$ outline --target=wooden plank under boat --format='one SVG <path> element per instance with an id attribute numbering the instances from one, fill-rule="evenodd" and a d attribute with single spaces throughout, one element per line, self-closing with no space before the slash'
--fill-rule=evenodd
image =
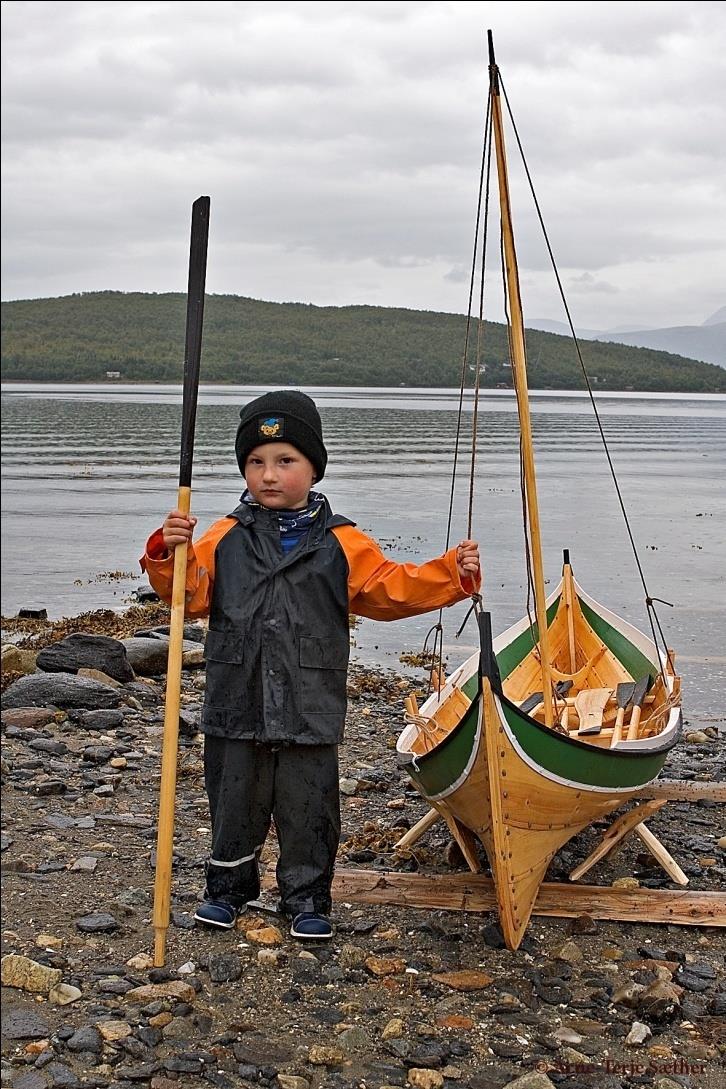
<path id="1" fill-rule="evenodd" d="M 680 733 L 679 681 L 668 658 L 646 636 L 592 599 L 572 578 L 567 565 L 561 584 L 546 601 L 554 675 L 578 678 L 560 703 L 572 729 L 546 727 L 542 710 L 529 714 L 519 708 L 539 680 L 537 626 L 526 617 L 494 640 L 490 653 L 474 654 L 425 702 L 396 743 L 399 757 L 420 792 L 465 838 L 469 829 L 484 845 L 494 879 L 501 925 L 508 948 L 519 947 L 544 877 L 553 855 L 578 832 L 617 809 L 657 777 Z M 619 683 L 638 680 L 646 672 L 651 682 L 649 699 L 642 712 L 638 738 L 612 743 L 612 728 L 606 724 L 617 715 L 615 693 Z M 613 697 L 599 734 L 579 735 L 574 706 L 578 693 L 593 688 L 611 688 Z M 463 697 L 470 701 L 464 716 L 447 721 L 446 708 Z M 488 658 L 495 666 L 479 668 Z M 490 638 L 485 622 L 482 639 Z"/>

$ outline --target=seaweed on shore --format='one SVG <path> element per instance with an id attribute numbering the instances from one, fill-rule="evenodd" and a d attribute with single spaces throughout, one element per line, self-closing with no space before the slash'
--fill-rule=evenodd
<path id="1" fill-rule="evenodd" d="M 161 602 L 145 605 L 135 605 L 120 613 L 107 609 L 86 612 L 72 617 L 64 617 L 57 620 L 41 620 L 22 617 L 0 617 L 3 633 L 19 633 L 19 637 L 12 641 L 18 647 L 39 650 L 75 633 L 88 633 L 122 639 L 131 637 L 138 629 L 168 624 L 170 620 L 170 608 Z"/>

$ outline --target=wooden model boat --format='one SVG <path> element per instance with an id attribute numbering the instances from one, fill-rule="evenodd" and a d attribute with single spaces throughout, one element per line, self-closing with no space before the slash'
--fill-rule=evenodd
<path id="1" fill-rule="evenodd" d="M 481 653 L 471 656 L 420 708 L 409 706 L 408 723 L 397 743 L 398 755 L 419 791 L 444 818 L 473 870 L 479 869 L 474 837 L 482 842 L 493 873 L 503 934 L 508 947 L 515 950 L 521 941 L 547 868 L 556 852 L 579 831 L 621 806 L 658 775 L 681 730 L 680 682 L 674 671 L 673 654 L 589 597 L 574 579 L 566 551 L 560 586 L 545 598 L 526 376 L 523 323 L 511 218 L 498 79 L 490 38 L 490 104 L 496 153 L 511 325 L 510 340 L 519 414 L 528 537 L 530 542 L 536 621 L 527 616 L 492 642 L 489 614 L 480 614 Z"/>

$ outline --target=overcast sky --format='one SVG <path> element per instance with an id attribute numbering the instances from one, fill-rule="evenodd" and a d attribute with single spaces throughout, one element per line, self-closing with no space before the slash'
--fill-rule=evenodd
<path id="1" fill-rule="evenodd" d="M 332 306 L 357 303 L 465 312 L 487 83 L 486 28 L 494 30 L 497 57 L 577 326 L 602 329 L 699 324 L 726 302 L 726 7 L 723 3 L 381 2 L 24 2 L 5 0 L 3 10 L 3 299 L 34 298 L 97 290 L 186 291 L 191 202 L 202 193 L 212 197 L 207 291 Z M 513 143 L 510 150 L 517 244 L 526 317 L 563 318 L 530 202 L 516 169 Z M 491 318 L 500 319 L 499 287 L 493 285 Z"/>

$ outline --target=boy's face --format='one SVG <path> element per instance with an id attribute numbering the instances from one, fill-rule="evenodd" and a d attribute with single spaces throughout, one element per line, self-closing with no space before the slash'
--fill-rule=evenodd
<path id="1" fill-rule="evenodd" d="M 290 443 L 273 442 L 256 446 L 247 457 L 244 474 L 248 489 L 255 501 L 270 509 L 301 509 L 306 506 L 310 490 L 315 480 L 315 470 L 310 460 Z"/>

